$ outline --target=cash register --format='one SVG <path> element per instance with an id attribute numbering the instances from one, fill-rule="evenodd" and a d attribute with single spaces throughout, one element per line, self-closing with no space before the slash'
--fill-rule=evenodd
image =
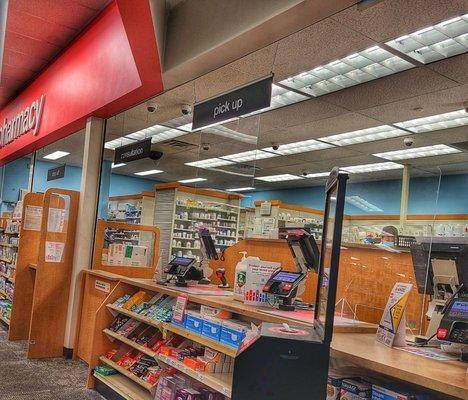
<path id="1" fill-rule="evenodd" d="M 437 331 L 437 338 L 440 340 L 447 341 L 464 345 L 468 345 L 468 295 L 465 297 L 457 297 L 451 300 L 444 313 L 439 327 Z"/>
<path id="2" fill-rule="evenodd" d="M 197 262 L 195 258 L 187 257 L 174 257 L 166 267 L 164 270 L 165 273 L 176 279 L 175 285 L 181 287 L 187 287 L 187 280 L 191 280 L 198 281 L 203 278 L 203 273 L 201 269 L 197 266 Z"/>
<path id="3" fill-rule="evenodd" d="M 304 229 L 295 229 L 288 232 L 286 239 L 295 263 L 297 271 L 293 272 L 281 269 L 275 272 L 264 285 L 263 292 L 277 296 L 279 299 L 279 309 L 285 311 L 294 311 L 295 307 L 293 303 L 297 295 L 303 291 L 305 286 L 305 280 L 310 269 L 317 271 L 319 260 L 319 251 L 314 237 Z"/>

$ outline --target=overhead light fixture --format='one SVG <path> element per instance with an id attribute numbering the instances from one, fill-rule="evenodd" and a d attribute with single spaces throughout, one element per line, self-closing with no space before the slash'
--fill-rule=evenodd
<path id="1" fill-rule="evenodd" d="M 457 111 L 434 115 L 432 116 L 419 118 L 401 122 L 395 123 L 396 126 L 403 128 L 416 133 L 445 129 L 461 126 L 468 125 L 468 112 L 464 109 Z"/>
<path id="2" fill-rule="evenodd" d="M 213 126 L 208 128 L 203 128 L 203 133 L 207 133 L 216 135 L 224 137 L 238 141 L 255 145 L 257 144 L 258 138 L 257 136 L 245 134 L 226 127 L 222 125 Z"/>
<path id="3" fill-rule="evenodd" d="M 285 86 L 295 89 L 313 96 L 320 96 L 346 88 L 412 68 L 416 66 L 411 63 L 385 50 L 378 46 L 374 46 L 360 52 L 354 53 L 348 56 L 331 62 L 288 78 L 279 83 Z"/>
<path id="4" fill-rule="evenodd" d="M 135 173 L 135 175 L 141 176 L 145 176 L 149 175 L 158 174 L 163 172 L 165 171 L 155 169 L 151 170 L 143 171 Z"/>
<path id="5" fill-rule="evenodd" d="M 398 129 L 388 125 L 384 125 L 375 127 L 358 130 L 319 138 L 319 140 L 338 146 L 343 146 L 369 142 L 402 136 L 408 134 L 404 130 Z"/>
<path id="6" fill-rule="evenodd" d="M 109 141 L 105 143 L 104 147 L 107 149 L 109 149 L 113 150 L 117 148 L 131 143 L 135 143 L 136 140 L 134 139 L 130 139 L 125 137 L 121 137 L 121 138 L 114 139 Z"/>
<path id="7" fill-rule="evenodd" d="M 389 160 L 401 160 L 419 158 L 459 153 L 462 151 L 457 149 L 443 144 L 427 146 L 407 149 L 373 154 L 374 156 L 382 158 Z"/>
<path id="8" fill-rule="evenodd" d="M 126 163 L 116 163 L 118 164 L 112 163 L 111 167 L 112 169 L 121 167 L 127 165 Z"/>
<path id="9" fill-rule="evenodd" d="M 375 205 L 371 203 L 359 196 L 355 195 L 351 196 L 346 196 L 345 199 L 346 202 L 351 204 L 356 207 L 364 211 L 371 212 L 383 212 L 383 210 Z"/>
<path id="10" fill-rule="evenodd" d="M 177 181 L 180 183 L 195 183 L 204 181 L 208 180 L 205 178 L 193 178 L 189 179 L 186 179 Z"/>
<path id="11" fill-rule="evenodd" d="M 211 158 L 209 159 L 201 160 L 193 162 L 185 163 L 185 165 L 201 168 L 211 168 L 229 165 L 236 164 L 232 161 L 231 161 L 219 158 Z"/>
<path id="12" fill-rule="evenodd" d="M 425 28 L 397 38 L 386 43 L 389 46 L 420 62 L 425 64 L 463 53 L 468 52 L 468 14 L 451 18 L 433 26 L 429 26 Z"/>
<path id="13" fill-rule="evenodd" d="M 255 188 L 253 187 L 243 187 L 239 188 L 236 188 L 226 189 L 227 192 L 241 192 L 255 190 Z"/>
<path id="14" fill-rule="evenodd" d="M 305 175 L 302 175 L 306 178 L 313 178 L 328 177 L 330 174 L 330 172 L 322 172 L 320 173 L 309 173 Z"/>
<path id="15" fill-rule="evenodd" d="M 376 163 L 359 165 L 344 167 L 341 169 L 350 173 L 362 173 L 377 172 L 404 168 L 403 165 L 392 162 L 384 162 L 380 163 Z"/>
<path id="16" fill-rule="evenodd" d="M 43 159 L 56 160 L 60 158 L 64 157 L 70 154 L 69 152 L 60 151 L 56 151 L 43 157 Z"/>
<path id="17" fill-rule="evenodd" d="M 322 149 L 329 148 L 333 147 L 333 145 L 326 143 L 321 142 L 313 139 L 308 140 L 296 142 L 285 144 L 280 145 L 277 150 L 270 147 L 261 149 L 264 151 L 267 151 L 279 155 L 288 155 L 309 152 Z"/>
<path id="18" fill-rule="evenodd" d="M 223 158 L 221 159 L 232 161 L 239 163 L 258 160 L 275 157 L 278 155 L 276 154 L 259 150 L 251 150 L 243 152 L 239 153 L 236 153 L 220 157 Z"/>
<path id="19" fill-rule="evenodd" d="M 274 175 L 259 177 L 255 177 L 255 179 L 267 182 L 279 182 L 284 181 L 299 180 L 304 178 L 302 177 L 290 174 L 280 174 L 278 175 Z"/>

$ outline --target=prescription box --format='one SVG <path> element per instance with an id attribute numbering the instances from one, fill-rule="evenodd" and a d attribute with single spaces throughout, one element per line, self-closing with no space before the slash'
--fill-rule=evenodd
<path id="1" fill-rule="evenodd" d="M 249 324 L 238 321 L 228 320 L 230 321 L 223 321 L 222 324 L 220 338 L 220 342 L 229 346 L 236 348 L 240 346 L 246 335 L 247 330 L 251 327 Z"/>
<path id="2" fill-rule="evenodd" d="M 351 379 L 343 379 L 340 394 L 340 400 L 370 400 L 372 396 L 372 385 L 364 381 Z"/>
<path id="3" fill-rule="evenodd" d="M 180 327 L 185 328 L 186 325 L 187 315 L 188 314 L 184 313 L 183 320 L 180 322 L 172 318 L 172 324 L 177 326 Z"/>
<path id="4" fill-rule="evenodd" d="M 203 321 L 203 319 L 200 313 L 195 311 L 186 311 L 186 319 L 185 328 L 193 332 L 200 334 L 202 333 Z"/>
<path id="5" fill-rule="evenodd" d="M 219 341 L 221 333 L 221 320 L 220 320 L 216 318 L 208 317 L 204 317 L 203 320 L 202 335 L 206 336 L 214 340 Z"/>

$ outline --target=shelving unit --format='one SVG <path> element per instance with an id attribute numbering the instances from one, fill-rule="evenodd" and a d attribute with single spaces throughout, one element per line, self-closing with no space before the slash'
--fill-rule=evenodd
<path id="1" fill-rule="evenodd" d="M 161 243 L 162 256 L 164 260 L 169 260 L 175 256 L 187 256 L 201 260 L 202 252 L 198 235 L 198 228 L 208 228 L 212 234 L 218 253 L 233 245 L 237 242 L 239 234 L 240 200 L 242 196 L 237 194 L 183 186 L 177 183 L 156 185 L 155 225 L 161 228 L 163 241 Z M 187 247 L 187 243 L 192 244 Z"/>
<path id="2" fill-rule="evenodd" d="M 105 364 L 114 369 L 124 376 L 128 378 L 147 390 L 150 391 L 153 387 L 154 386 L 150 384 L 139 378 L 135 375 L 111 360 L 103 356 L 102 356 L 98 359 L 104 364 Z"/>
<path id="3" fill-rule="evenodd" d="M 2 322 L 9 326 L 10 324 L 12 306 L 15 287 L 16 266 L 17 262 L 19 242 L 19 234 L 21 223 L 22 208 L 23 202 L 21 201 L 14 206 L 14 218 L 10 217 L 2 218 L 0 233 L 0 314 Z"/>
<path id="4" fill-rule="evenodd" d="M 95 379 L 101 382 L 106 385 L 112 389 L 126 400 L 152 400 L 153 398 L 149 391 L 143 388 L 132 380 L 121 374 L 117 374 L 109 376 L 105 376 L 95 373 L 94 375 Z"/>

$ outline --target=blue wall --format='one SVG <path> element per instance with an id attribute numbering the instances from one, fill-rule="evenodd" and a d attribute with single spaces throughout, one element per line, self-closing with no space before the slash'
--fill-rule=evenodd
<path id="1" fill-rule="evenodd" d="M 153 180 L 128 176 L 124 175 L 112 174 L 110 181 L 110 188 L 109 195 L 112 196 L 133 194 L 140 193 L 143 191 L 155 191 L 154 185 L 159 182 Z"/>
<path id="2" fill-rule="evenodd" d="M 441 179 L 440 195 L 437 202 L 438 177 L 424 178 L 411 178 L 410 183 L 409 203 L 408 210 L 409 214 L 454 213 L 468 213 L 468 174 L 444 175 Z M 358 196 L 379 208 L 383 212 L 367 212 L 347 202 L 344 213 L 355 215 L 376 214 L 400 214 L 401 180 L 387 180 L 358 183 L 349 183 L 347 189 L 347 196 Z M 324 203 L 324 187 L 320 186 L 316 187 L 253 192 L 246 195 L 242 202 L 242 206 L 253 207 L 255 200 L 268 200 L 277 199 L 287 203 L 309 207 L 323 209 Z"/>

